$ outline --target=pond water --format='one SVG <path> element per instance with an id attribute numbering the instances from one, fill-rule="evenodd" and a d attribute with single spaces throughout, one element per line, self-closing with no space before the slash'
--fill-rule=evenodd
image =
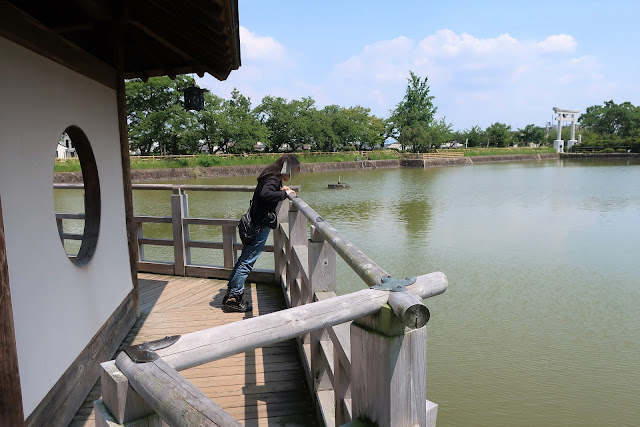
<path id="1" fill-rule="evenodd" d="M 300 197 L 389 273 L 400 278 L 441 271 L 447 275 L 450 287 L 445 294 L 425 301 L 432 314 L 428 327 L 427 397 L 439 405 L 437 426 L 640 425 L 640 188 L 640 160 L 575 161 L 570 159 L 439 168 L 327 172 L 298 175 L 291 183 L 301 185 Z M 188 193 L 191 216 L 238 218 L 247 209 L 250 193 L 193 193 Z M 134 206 L 136 215 L 170 215 L 169 192 L 134 191 Z M 339 262 L 339 294 L 364 288 L 363 282 L 343 262 Z M 55 191 L 56 211 L 75 212 L 81 204 L 81 191 Z M 179 181 L 202 184 L 255 184 L 255 176 Z M 194 254 L 194 262 L 221 264 L 221 257 L 206 250 Z M 170 236 L 170 228 L 149 224 L 144 236 Z M 191 230 L 196 238 L 221 241 L 219 231 Z M 339 179 L 352 185 L 350 190 L 329 190 L 326 185 Z M 172 259 L 163 249 L 146 251 L 146 257 Z M 272 254 L 263 254 L 259 267 L 272 268 Z"/>

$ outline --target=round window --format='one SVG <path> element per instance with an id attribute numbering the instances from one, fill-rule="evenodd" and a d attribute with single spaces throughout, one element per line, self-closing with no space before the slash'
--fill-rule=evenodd
<path id="1" fill-rule="evenodd" d="M 85 133 L 78 127 L 73 125 L 64 130 L 56 151 L 56 170 L 72 170 L 79 166 L 82 173 L 83 188 L 72 185 L 57 185 L 54 191 L 54 201 L 56 209 L 56 220 L 61 241 L 65 250 L 74 264 L 79 267 L 87 265 L 90 261 L 96 249 L 99 235 L 101 208 L 100 186 L 96 162 L 90 143 Z"/>

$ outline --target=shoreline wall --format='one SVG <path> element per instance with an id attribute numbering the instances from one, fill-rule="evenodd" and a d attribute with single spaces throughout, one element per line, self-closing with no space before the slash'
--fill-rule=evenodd
<path id="1" fill-rule="evenodd" d="M 301 172 L 308 173 L 327 171 L 354 170 L 384 169 L 406 167 L 439 167 L 463 165 L 470 165 L 478 163 L 504 162 L 515 161 L 532 161 L 559 158 L 558 153 L 544 153 L 540 154 L 518 155 L 484 156 L 415 160 L 390 159 L 386 160 L 369 160 L 346 162 L 318 163 L 301 163 Z M 131 169 L 131 175 L 132 181 L 136 182 L 158 180 L 183 179 L 193 179 L 197 178 L 258 175 L 266 165 L 246 165 L 244 166 L 226 166 L 187 168 L 159 169 Z M 54 174 L 54 183 L 82 183 L 82 177 L 81 172 L 59 172 Z M 591 155 L 581 156 L 579 157 L 591 157 Z"/>

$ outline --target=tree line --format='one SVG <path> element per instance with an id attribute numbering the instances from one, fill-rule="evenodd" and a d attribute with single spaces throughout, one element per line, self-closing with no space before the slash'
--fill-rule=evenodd
<path id="1" fill-rule="evenodd" d="M 307 150 L 328 152 L 352 150 L 369 150 L 381 148 L 389 138 L 395 139 L 404 151 L 425 152 L 455 142 L 470 147 L 506 147 L 519 143 L 550 144 L 556 137 L 555 130 L 530 124 L 521 129 L 513 129 L 504 123 L 496 122 L 484 129 L 478 126 L 456 132 L 445 118 L 435 119 L 437 108 L 431 95 L 427 77 L 422 78 L 411 72 L 404 97 L 386 119 L 372 115 L 370 109 L 362 106 L 346 107 L 335 105 L 318 108 L 311 97 L 291 100 L 266 95 L 256 107 L 252 107 L 250 99 L 235 89 L 227 100 L 208 92 L 204 92 L 204 108 L 200 111 L 186 111 L 183 105 L 183 90 L 195 85 L 195 80 L 189 75 L 178 75 L 174 81 L 168 77 L 154 77 L 145 82 L 137 78 L 126 82 L 129 133 L 132 149 L 137 150 L 143 155 L 155 154 L 246 153 L 258 150 L 270 152 Z M 632 143 L 640 141 L 640 109 L 627 102 L 620 104 L 609 101 L 602 106 L 589 106 L 579 119 L 584 142 L 588 144 L 607 143 Z"/>

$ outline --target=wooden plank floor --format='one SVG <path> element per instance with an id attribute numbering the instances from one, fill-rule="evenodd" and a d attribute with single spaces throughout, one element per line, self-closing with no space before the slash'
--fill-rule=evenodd
<path id="1" fill-rule="evenodd" d="M 294 339 L 185 370 L 180 373 L 194 384 L 241 423 L 247 426 L 315 426 L 312 406 Z M 254 304 L 254 313 L 236 313 L 223 310 L 222 299 L 226 289 L 226 281 L 139 273 L 141 315 L 118 351 L 129 345 L 162 338 L 169 335 L 184 334 L 280 310 L 286 308 L 284 298 L 279 287 L 253 284 L 245 286 L 245 294 Z M 99 379 L 71 423 L 72 427 L 95 426 L 93 401 L 101 397 Z"/>

